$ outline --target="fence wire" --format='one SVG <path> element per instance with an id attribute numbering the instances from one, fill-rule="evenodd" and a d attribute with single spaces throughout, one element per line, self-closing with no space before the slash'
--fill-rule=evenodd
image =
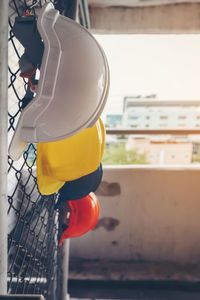
<path id="1" fill-rule="evenodd" d="M 36 158 L 36 144 L 29 144 L 20 160 L 15 163 L 9 156 L 8 161 L 8 261 L 8 294 L 43 294 L 47 300 L 60 299 L 55 295 L 59 295 L 59 283 L 58 281 L 60 264 L 59 249 L 57 245 L 58 227 L 58 218 L 57 213 L 54 209 L 56 195 L 46 196 L 41 195 L 38 190 L 36 176 L 36 168 L 35 164 Z M 14 36 L 12 29 L 16 16 L 20 16 L 32 5 L 36 4 L 35 8 L 43 7 L 44 1 L 12 0 L 9 3 L 9 27 L 10 27 L 8 44 L 9 46 L 9 61 L 8 74 L 9 78 L 8 95 L 8 106 L 9 110 L 8 117 L 8 139 L 10 140 L 14 132 L 21 110 L 25 105 L 23 98 L 28 93 L 30 88 L 27 82 L 19 76 L 20 72 L 18 64 L 18 61 L 24 51 L 23 47 Z"/>

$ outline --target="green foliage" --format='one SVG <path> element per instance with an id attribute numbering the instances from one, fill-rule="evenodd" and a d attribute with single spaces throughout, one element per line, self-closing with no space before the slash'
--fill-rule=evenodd
<path id="1" fill-rule="evenodd" d="M 123 164 L 121 165 L 128 164 L 149 164 L 149 162 L 147 160 L 146 153 L 142 154 L 139 153 L 137 149 L 134 149 L 130 151 L 127 151 L 125 148 L 125 143 L 119 143 L 121 144 L 113 145 L 109 145 L 109 147 L 105 149 L 105 152 L 103 158 L 103 163 L 106 165 L 116 165 Z"/>
<path id="2" fill-rule="evenodd" d="M 192 155 L 192 163 L 200 163 L 200 148 L 197 153 Z"/>
<path id="3" fill-rule="evenodd" d="M 123 134 L 119 135 L 118 135 L 115 137 L 119 140 L 127 140 L 127 136 Z"/>

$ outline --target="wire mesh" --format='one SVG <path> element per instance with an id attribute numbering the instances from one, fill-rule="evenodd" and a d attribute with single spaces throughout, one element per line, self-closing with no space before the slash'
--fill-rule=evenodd
<path id="1" fill-rule="evenodd" d="M 58 227 L 58 218 L 57 213 L 54 209 L 56 195 L 46 196 L 40 194 L 37 185 L 35 160 L 36 161 L 36 144 L 29 144 L 19 161 L 15 162 L 9 157 L 8 160 L 8 257 L 8 294 L 43 294 L 47 300 L 57 299 L 59 286 L 57 278 L 59 273 L 60 256 L 60 250 L 57 245 Z M 9 24 L 10 28 L 8 41 L 9 49 L 9 61 L 8 74 L 9 78 L 8 95 L 8 140 L 10 140 L 15 130 L 18 119 L 21 111 L 26 104 L 23 99 L 25 94 L 31 93 L 29 85 L 24 79 L 19 76 L 20 72 L 18 64 L 18 61 L 24 51 L 23 47 L 14 36 L 12 29 L 16 16 L 21 16 L 27 10 L 32 8 L 33 12 L 35 8 L 43 7 L 44 1 L 12 0 L 9 3 Z"/>

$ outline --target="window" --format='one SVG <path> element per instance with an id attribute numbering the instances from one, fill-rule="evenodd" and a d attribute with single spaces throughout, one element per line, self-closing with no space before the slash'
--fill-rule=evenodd
<path id="1" fill-rule="evenodd" d="M 185 127 L 187 125 L 183 123 L 181 123 L 176 125 L 179 127 Z"/>
<path id="2" fill-rule="evenodd" d="M 159 124 L 159 127 L 167 127 L 169 125 L 165 123 L 162 124 Z"/>
<path id="3" fill-rule="evenodd" d="M 139 118 L 139 116 L 133 116 L 129 115 L 128 118 L 130 120 L 138 120 Z"/>

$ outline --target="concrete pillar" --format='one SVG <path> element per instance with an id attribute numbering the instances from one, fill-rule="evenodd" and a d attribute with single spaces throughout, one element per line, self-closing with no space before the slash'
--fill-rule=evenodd
<path id="1" fill-rule="evenodd" d="M 7 119 L 8 111 L 7 107 L 8 102 L 7 91 L 8 81 L 7 83 L 8 61 L 8 0 L 0 0 L 0 294 L 3 295 L 7 293 Z"/>
<path id="2" fill-rule="evenodd" d="M 69 250 L 70 240 L 68 239 L 63 241 L 62 252 L 62 291 L 62 295 L 61 299 L 63 300 L 67 300 L 68 298 L 68 282 L 69 264 Z"/>

